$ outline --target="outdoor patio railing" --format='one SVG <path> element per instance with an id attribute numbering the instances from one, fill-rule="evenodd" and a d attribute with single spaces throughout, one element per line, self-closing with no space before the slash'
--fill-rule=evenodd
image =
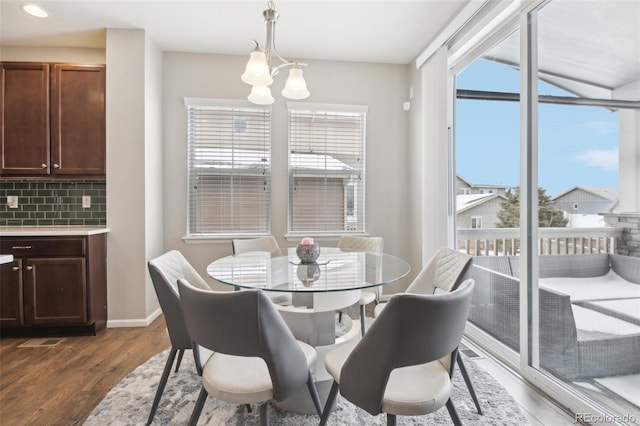
<path id="1" fill-rule="evenodd" d="M 557 255 L 574 254 L 607 253 L 615 253 L 616 238 L 621 236 L 623 229 L 611 227 L 583 228 L 564 227 L 560 228 L 538 228 L 539 242 L 538 246 L 540 255 L 549 254 Z M 520 228 L 457 228 L 458 248 L 471 255 L 479 256 L 518 255 L 520 250 Z"/>

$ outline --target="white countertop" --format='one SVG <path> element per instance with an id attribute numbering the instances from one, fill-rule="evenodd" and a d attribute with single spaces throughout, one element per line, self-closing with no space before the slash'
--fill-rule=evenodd
<path id="1" fill-rule="evenodd" d="M 0 264 L 10 263 L 13 262 L 13 255 L 0 255 Z"/>
<path id="2" fill-rule="evenodd" d="M 70 225 L 68 226 L 4 226 L 0 227 L 0 237 L 11 237 L 34 236 L 71 236 L 78 235 L 82 236 L 87 235 L 91 235 L 109 232 L 109 228 L 105 226 L 92 226 Z"/>

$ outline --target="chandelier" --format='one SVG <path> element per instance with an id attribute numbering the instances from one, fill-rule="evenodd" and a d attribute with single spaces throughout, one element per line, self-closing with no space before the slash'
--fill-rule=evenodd
<path id="1" fill-rule="evenodd" d="M 275 48 L 275 25 L 279 15 L 274 8 L 273 1 L 269 1 L 267 10 L 262 11 L 266 24 L 266 45 L 263 50 L 257 41 L 253 40 L 256 45 L 255 49 L 251 52 L 249 60 L 241 77 L 242 81 L 253 86 L 247 100 L 253 103 L 263 105 L 273 104 L 274 100 L 269 86 L 273 83 L 273 79 L 282 68 L 291 67 L 285 86 L 281 93 L 285 97 L 291 99 L 306 99 L 310 94 L 306 86 L 301 67 L 308 64 L 283 59 Z M 273 67 L 271 62 L 274 58 L 283 63 Z"/>

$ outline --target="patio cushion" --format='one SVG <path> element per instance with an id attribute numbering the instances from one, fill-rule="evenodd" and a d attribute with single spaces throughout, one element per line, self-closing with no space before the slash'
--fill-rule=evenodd
<path id="1" fill-rule="evenodd" d="M 632 299 L 620 299 L 614 300 L 594 301 L 584 302 L 582 306 L 614 317 L 620 319 L 639 325 L 640 325 L 640 298 L 634 298 Z"/>
<path id="2" fill-rule="evenodd" d="M 540 278 L 539 283 L 540 287 L 545 288 L 549 288 L 570 295 L 572 303 L 584 301 L 631 298 L 640 298 L 640 285 L 627 281 L 614 272 L 610 271 L 602 276 L 577 278 L 571 277 L 562 277 Z"/>
<path id="3" fill-rule="evenodd" d="M 640 326 L 601 313 L 593 310 L 572 304 L 572 310 L 578 334 L 578 340 L 583 340 L 587 338 L 611 338 L 612 335 L 620 336 L 629 335 L 640 335 Z"/>

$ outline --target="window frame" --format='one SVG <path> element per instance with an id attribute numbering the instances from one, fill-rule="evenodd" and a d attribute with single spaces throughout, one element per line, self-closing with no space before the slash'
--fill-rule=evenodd
<path id="1" fill-rule="evenodd" d="M 292 238 L 309 235 L 332 237 L 347 234 L 366 235 L 366 140 L 368 107 L 363 105 L 347 105 L 331 104 L 288 102 L 287 107 L 288 150 L 287 154 L 288 168 L 288 197 L 287 236 Z M 292 160 L 292 151 L 298 151 L 298 147 L 292 146 L 299 142 L 292 130 L 292 114 L 323 117 L 330 116 L 358 117 L 359 123 L 359 133 L 357 137 L 357 150 L 353 150 L 349 154 L 359 159 L 350 179 L 343 178 L 345 182 L 341 191 L 342 202 L 335 201 L 336 209 L 339 204 L 343 215 L 342 229 L 301 229 L 295 225 L 294 219 L 296 204 L 294 197 L 296 172 L 294 164 L 296 160 Z M 326 154 L 327 159 L 339 161 L 328 151 L 317 151 L 321 155 Z M 318 176 L 323 176 L 328 179 L 332 177 L 325 167 L 324 174 L 316 172 Z M 351 190 L 354 196 L 353 205 L 347 199 Z M 347 215 L 349 207 L 353 209 L 354 215 Z M 329 141 L 334 143 L 339 139 L 333 139 Z M 336 197 L 338 193 L 336 189 L 335 193 Z"/>
<path id="2" fill-rule="evenodd" d="M 272 110 L 270 106 L 260 106 L 241 100 L 198 98 L 184 98 L 185 109 L 187 122 L 187 162 L 186 166 L 187 182 L 186 195 L 187 199 L 186 216 L 186 240 L 211 239 L 226 239 L 237 237 L 265 236 L 271 233 L 272 154 Z M 210 110 L 222 112 L 218 118 L 223 118 L 224 113 L 233 115 L 237 113 L 254 114 L 257 119 L 260 134 L 254 140 L 256 146 L 263 145 L 265 155 L 260 159 L 262 169 L 248 165 L 237 167 L 242 162 L 236 159 L 244 155 L 245 163 L 250 160 L 245 153 L 240 156 L 234 155 L 242 149 L 241 145 L 228 147 L 231 153 L 231 166 L 226 165 L 223 172 L 220 165 L 217 172 L 204 173 L 204 176 L 213 177 L 238 176 L 242 182 L 242 177 L 262 176 L 264 179 L 262 185 L 265 191 L 264 199 L 257 197 L 257 203 L 262 204 L 264 208 L 260 215 L 261 219 L 256 220 L 256 226 L 252 229 L 240 230 L 233 225 L 225 229 L 217 230 L 198 230 L 197 215 L 198 193 L 194 189 L 198 173 L 194 169 L 194 165 L 197 161 L 195 157 L 198 142 L 194 137 L 198 124 L 191 121 L 196 119 L 190 114 L 197 114 L 197 110 Z M 220 131 L 238 132 L 247 130 L 244 126 L 238 127 L 235 118 L 231 118 L 231 124 Z M 217 139 L 209 146 L 203 146 L 214 151 L 228 149 L 221 146 L 224 137 Z M 222 165 L 225 155 L 217 157 Z M 231 203 L 235 203 L 234 196 L 231 188 Z M 242 188 L 251 187 L 244 181 Z M 209 165 L 211 169 L 217 168 Z M 201 139 L 200 144 L 205 144 Z M 245 222 L 250 220 L 244 218 Z"/>

